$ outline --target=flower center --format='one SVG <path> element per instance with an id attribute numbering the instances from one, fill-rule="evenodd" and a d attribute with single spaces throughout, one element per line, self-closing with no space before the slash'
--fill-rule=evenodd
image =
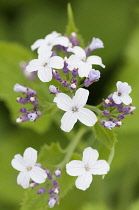
<path id="1" fill-rule="evenodd" d="M 33 169 L 31 168 L 33 167 L 29 166 L 25 168 L 28 170 L 26 171 L 29 171 Z"/>
<path id="2" fill-rule="evenodd" d="M 90 169 L 88 165 L 85 165 L 85 169 L 86 171 L 90 171 Z"/>
<path id="3" fill-rule="evenodd" d="M 44 62 L 43 67 L 46 67 L 47 65 L 47 63 L 45 63 Z"/>
<path id="4" fill-rule="evenodd" d="M 118 92 L 118 96 L 121 96 L 121 94 L 122 93 Z"/>
<path id="5" fill-rule="evenodd" d="M 75 112 L 79 111 L 78 110 L 78 108 L 76 107 L 72 107 L 72 111 Z"/>

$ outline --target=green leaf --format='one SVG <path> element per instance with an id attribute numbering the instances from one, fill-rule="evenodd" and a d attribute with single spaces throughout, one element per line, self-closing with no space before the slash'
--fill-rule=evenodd
<path id="1" fill-rule="evenodd" d="M 113 130 L 109 130 L 109 129 L 103 127 L 100 123 L 100 121 L 98 121 L 93 127 L 94 134 L 96 139 L 106 146 L 107 148 L 111 150 L 115 145 L 115 144 L 117 141 L 116 135 Z"/>
<path id="2" fill-rule="evenodd" d="M 30 81 L 26 78 L 25 77 L 23 73 L 19 67 L 19 63 L 22 61 L 29 61 L 35 57 L 33 53 L 32 52 L 27 50 L 23 47 L 17 44 L 2 42 L 0 44 L 0 64 L 1 68 L 0 73 L 1 73 L 0 82 L 0 99 L 5 101 L 7 106 L 9 109 L 11 113 L 11 117 L 13 122 L 15 122 L 19 114 L 18 112 L 21 107 L 26 106 L 18 103 L 16 101 L 17 96 L 21 96 L 21 94 L 19 93 L 15 93 L 13 90 L 14 85 L 17 83 L 24 85 L 26 84 L 29 87 L 35 90 L 40 97 L 44 100 L 43 102 L 45 105 L 46 101 L 50 101 L 50 102 L 54 99 L 52 98 L 54 97 L 49 94 L 48 83 L 45 83 L 41 82 L 37 77 L 34 81 Z M 49 127 L 51 124 L 52 119 L 52 115 L 49 115 L 49 118 L 44 115 L 43 115 L 35 122 L 30 122 L 21 123 L 20 126 L 25 127 L 30 127 L 35 130 L 41 132 L 45 131 L 50 128 Z M 39 100 L 40 104 L 42 101 L 40 100 Z M 30 106 L 30 108 L 32 107 L 34 106 Z"/>
<path id="3" fill-rule="evenodd" d="M 83 210 L 93 210 L 91 209 L 100 210 L 108 210 L 109 208 L 103 203 L 87 203 L 80 209 Z"/>
<path id="4" fill-rule="evenodd" d="M 57 143 L 52 143 L 51 146 L 45 145 L 42 148 L 40 152 L 38 162 L 40 162 L 43 166 L 44 167 L 51 171 L 52 174 L 59 164 L 62 163 L 65 157 L 67 152 L 61 148 L 59 144 Z M 39 210 L 46 210 L 48 205 L 46 201 L 49 199 L 49 195 L 47 194 L 43 194 L 45 195 L 41 196 L 37 194 L 36 193 L 37 188 L 33 189 L 35 190 L 30 190 L 30 189 L 25 192 L 25 196 L 24 196 L 22 205 L 21 210 L 32 210 L 30 209 Z M 62 173 L 61 177 L 57 178 L 57 180 L 59 184 L 61 193 L 60 194 L 60 198 L 63 198 L 67 193 L 70 189 L 72 189 L 74 181 L 75 181 L 75 177 L 72 177 L 67 174 L 64 166 L 62 169 L 61 167 Z M 72 159 L 80 159 L 80 156 L 77 154 L 73 154 L 72 157 Z M 42 184 L 42 186 L 43 186 L 47 185 L 48 182 L 48 180 L 46 180 L 46 184 Z M 49 189 L 48 186 L 47 186 L 47 190 Z"/>

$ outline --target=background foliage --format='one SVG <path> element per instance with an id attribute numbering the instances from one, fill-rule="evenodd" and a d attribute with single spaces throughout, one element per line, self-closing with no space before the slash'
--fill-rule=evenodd
<path id="1" fill-rule="evenodd" d="M 87 191 L 83 192 L 73 188 L 69 190 L 61 201 L 60 205 L 55 207 L 56 210 L 68 210 L 72 209 L 81 210 L 89 210 L 93 209 L 98 210 L 138 210 L 139 208 L 139 143 L 138 139 L 139 135 L 138 109 L 139 105 L 138 95 L 139 91 L 139 20 L 139 4 L 137 0 L 119 0 L 115 1 L 107 0 L 79 0 L 71 1 L 76 23 L 86 43 L 90 41 L 92 37 L 99 37 L 104 41 L 105 47 L 97 52 L 103 59 L 103 63 L 106 64 L 106 69 L 101 71 L 102 76 L 100 81 L 89 88 L 91 92 L 88 103 L 94 105 L 101 102 L 102 98 L 104 98 L 115 89 L 116 80 L 127 81 L 133 88 L 132 96 L 134 104 L 137 108 L 135 112 L 134 116 L 127 116 L 125 122 L 121 128 L 115 130 L 118 134 L 118 142 L 116 146 L 115 156 L 111 166 L 111 170 L 102 182 L 102 177 L 95 177 L 91 186 Z M 43 84 L 38 80 L 34 83 L 27 81 L 23 76 L 19 66 L 19 61 L 27 61 L 36 56 L 30 52 L 30 46 L 37 38 L 42 38 L 47 34 L 54 30 L 64 33 L 67 22 L 67 1 L 63 0 L 55 0 L 51 1 L 45 0 L 12 0 L 10 1 L 0 0 L 0 92 L 0 136 L 0 157 L 1 167 L 0 176 L 1 180 L 0 195 L 0 209 L 9 210 L 18 210 L 25 190 L 16 184 L 17 171 L 13 170 L 10 164 L 11 160 L 15 154 L 22 153 L 26 147 L 30 146 L 40 150 L 41 146 L 45 143 L 49 145 L 53 142 L 59 142 L 60 146 L 64 149 L 69 142 L 67 135 L 59 129 L 59 124 L 55 120 L 51 114 L 39 120 L 35 123 L 26 123 L 19 126 L 15 124 L 15 120 L 18 115 L 20 105 L 15 102 L 17 94 L 13 92 L 13 87 L 15 83 L 28 84 L 31 88 L 35 88 L 44 98 L 48 96 L 47 84 Z M 81 153 L 84 147 L 92 145 L 92 136 L 87 135 L 76 150 Z M 47 198 L 46 200 L 46 210 L 47 208 Z M 49 101 L 53 98 L 47 98 Z M 71 133 L 71 137 L 75 135 Z M 102 146 L 102 153 L 104 151 Z"/>

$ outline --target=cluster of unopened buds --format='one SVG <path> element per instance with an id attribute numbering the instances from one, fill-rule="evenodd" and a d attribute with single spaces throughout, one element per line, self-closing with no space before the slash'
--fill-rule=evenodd
<path id="1" fill-rule="evenodd" d="M 129 95 L 131 91 L 131 87 L 125 82 L 121 83 L 123 82 L 118 81 L 116 85 L 117 85 L 117 92 L 115 92 L 109 95 L 107 99 L 103 100 L 103 106 L 105 109 L 103 112 L 103 114 L 107 120 L 103 119 L 101 119 L 101 125 L 111 130 L 114 127 L 119 127 L 123 124 L 121 120 L 125 118 L 125 115 L 129 114 L 133 114 L 133 111 L 137 108 L 133 106 L 132 105 L 132 99 Z"/>
<path id="2" fill-rule="evenodd" d="M 58 195 L 60 192 L 60 188 L 56 179 L 60 177 L 61 175 L 61 170 L 59 169 L 55 169 L 51 176 L 51 174 L 48 169 L 42 169 L 42 165 L 40 163 L 36 163 L 37 159 L 37 151 L 34 149 L 30 147 L 24 151 L 23 157 L 19 154 L 15 155 L 14 158 L 11 163 L 14 168 L 20 172 L 17 178 L 17 183 L 23 187 L 25 189 L 29 187 L 30 187 L 34 188 L 39 186 L 38 185 L 43 183 L 46 182 L 46 179 L 50 180 L 48 181 L 47 182 L 47 188 L 44 187 L 38 188 L 37 193 L 38 194 L 42 194 L 47 193 L 51 196 L 49 196 L 48 204 L 50 208 L 54 207 L 58 202 Z M 49 189 L 48 190 L 48 186 L 53 186 Z M 31 179 L 32 181 L 29 180 Z"/>
<path id="3" fill-rule="evenodd" d="M 41 111 L 38 111 L 38 107 L 37 106 L 39 105 L 38 101 L 36 97 L 36 91 L 35 91 L 32 89 L 28 87 L 20 85 L 21 84 L 15 84 L 14 89 L 15 92 L 20 92 L 22 93 L 24 97 L 17 97 L 16 101 L 19 103 L 24 104 L 31 103 L 29 104 L 33 105 L 33 108 L 29 109 L 31 110 L 28 110 L 24 107 L 22 107 L 19 111 L 20 113 L 24 113 L 22 115 L 18 116 L 18 118 L 16 120 L 17 123 L 19 123 L 27 121 L 27 120 L 34 121 L 38 118 L 40 117 L 41 113 Z"/>

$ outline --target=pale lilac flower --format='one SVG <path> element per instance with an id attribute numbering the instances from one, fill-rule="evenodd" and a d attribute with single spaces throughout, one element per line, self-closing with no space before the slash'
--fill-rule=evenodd
<path id="1" fill-rule="evenodd" d="M 91 43 L 90 43 L 89 47 L 91 51 L 101 48 L 104 48 L 104 44 L 103 44 L 102 40 L 101 40 L 98 38 L 93 38 Z"/>
<path id="2" fill-rule="evenodd" d="M 27 115 L 27 116 L 30 121 L 34 121 L 40 117 L 41 113 L 40 111 L 35 111 L 37 112 L 32 112 L 28 114 Z"/>
<path id="3" fill-rule="evenodd" d="M 38 52 L 39 53 L 40 48 L 44 46 L 45 46 L 50 50 L 52 50 L 53 46 L 58 45 L 65 46 L 63 47 L 68 47 L 69 45 L 69 39 L 67 37 L 63 36 L 60 35 L 62 34 L 55 32 L 57 31 L 53 31 L 50 35 L 49 33 L 45 38 L 46 39 L 39 39 L 36 41 L 34 43 L 31 47 L 32 50 L 34 50 L 38 48 L 39 49 Z"/>
<path id="4" fill-rule="evenodd" d="M 43 82 L 48 82 L 52 80 L 52 68 L 60 69 L 63 68 L 64 64 L 64 60 L 60 57 L 59 56 L 55 56 L 51 57 L 52 53 L 53 52 L 45 49 L 47 48 L 43 47 L 41 50 L 40 55 L 39 53 L 38 59 L 31 60 L 26 68 L 27 73 L 28 72 L 37 71 L 39 79 Z"/>
<path id="5" fill-rule="evenodd" d="M 136 108 L 137 107 L 130 106 L 126 106 L 128 107 L 123 107 L 123 111 L 122 109 L 124 115 L 128 114 L 132 114 L 133 112 Z"/>
<path id="6" fill-rule="evenodd" d="M 84 50 L 80 47 L 78 46 L 76 46 L 70 49 L 69 50 L 69 51 L 74 53 L 76 55 L 71 55 L 68 59 L 67 61 L 68 65 L 68 69 L 72 71 L 75 67 L 77 69 L 78 67 L 78 73 L 80 77 L 88 77 L 89 73 L 89 72 L 92 68 L 92 65 L 99 65 L 104 68 L 106 67 L 104 66 L 106 65 L 102 64 L 102 59 L 98 56 L 90 56 L 87 58 L 86 59 L 86 54 Z"/>
<path id="7" fill-rule="evenodd" d="M 74 125 L 77 121 L 78 120 L 87 126 L 92 126 L 97 122 L 97 118 L 95 114 L 93 112 L 86 108 L 83 108 L 86 104 L 89 94 L 89 91 L 85 89 L 81 88 L 79 88 L 76 92 L 74 97 L 72 98 L 71 98 L 67 95 L 63 93 L 58 93 L 54 99 L 54 102 L 56 102 L 58 107 L 66 112 L 63 116 L 61 120 L 61 129 L 66 132 L 68 132 L 72 129 Z"/>
<path id="8" fill-rule="evenodd" d="M 30 147 L 24 151 L 23 157 L 19 154 L 15 155 L 13 160 L 11 161 L 12 167 L 19 171 L 21 171 L 20 172 L 17 178 L 17 183 L 22 186 L 22 187 L 26 189 L 27 188 L 30 186 L 30 177 L 34 182 L 39 183 L 44 183 L 47 177 L 47 175 L 43 169 L 37 166 L 35 166 L 37 159 L 37 151 L 34 149 Z"/>
<path id="9" fill-rule="evenodd" d="M 17 83 L 17 84 L 14 85 L 14 91 L 17 92 L 21 92 L 27 95 L 32 95 L 32 96 L 36 95 L 36 91 L 35 91 L 32 89 L 28 87 L 24 86 L 21 85 Z"/>
<path id="10" fill-rule="evenodd" d="M 117 125 L 115 123 L 111 121 L 107 121 L 102 119 L 100 122 L 102 126 L 108 128 L 110 130 Z"/>
<path id="11" fill-rule="evenodd" d="M 83 156 L 82 161 L 78 160 L 73 160 L 67 164 L 66 165 L 66 172 L 71 176 L 78 176 L 78 178 L 76 180 L 75 184 L 77 188 L 82 190 L 85 191 L 90 185 L 93 179 L 92 175 L 102 175 L 107 174 L 110 168 L 109 164 L 104 160 L 98 160 L 99 154 L 97 150 L 93 149 L 90 146 L 83 151 Z"/>
<path id="12" fill-rule="evenodd" d="M 112 98 L 115 103 L 118 104 L 124 103 L 126 105 L 130 105 L 128 104 L 132 103 L 132 99 L 129 95 L 131 91 L 131 86 L 127 85 L 129 84 L 125 82 L 118 81 L 116 85 L 117 87 L 117 92 L 114 92 Z"/>

